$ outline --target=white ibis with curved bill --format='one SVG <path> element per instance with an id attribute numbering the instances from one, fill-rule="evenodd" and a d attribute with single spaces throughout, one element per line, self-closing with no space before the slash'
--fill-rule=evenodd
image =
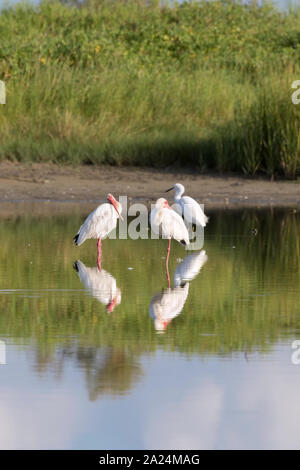
<path id="1" fill-rule="evenodd" d="M 185 191 L 184 185 L 177 183 L 166 191 L 166 193 L 174 189 L 175 191 L 174 200 L 176 204 L 178 212 L 183 216 L 186 223 L 198 225 L 205 227 L 208 221 L 208 217 L 204 213 L 204 212 L 196 200 L 188 196 L 182 196 Z"/>
<path id="2" fill-rule="evenodd" d="M 116 228 L 118 218 L 123 219 L 121 215 L 122 209 L 121 203 L 117 201 L 112 194 L 108 194 L 107 197 L 108 203 L 101 204 L 92 212 L 88 216 L 73 239 L 76 245 L 79 246 L 88 239 L 97 239 L 97 265 L 99 270 L 101 270 L 101 253 L 102 255 L 101 242 L 102 238 L 106 237 L 110 232 Z"/>
<path id="3" fill-rule="evenodd" d="M 188 246 L 189 244 L 189 237 L 187 229 L 184 223 L 182 218 L 170 207 L 167 200 L 163 198 L 159 198 L 156 202 L 154 209 L 150 212 L 150 222 L 152 231 L 157 234 L 162 234 L 162 237 L 169 240 L 166 261 L 167 276 L 169 288 L 170 286 L 170 280 L 168 267 L 168 263 L 170 251 L 171 241 L 172 238 L 179 242 L 183 245 Z"/>

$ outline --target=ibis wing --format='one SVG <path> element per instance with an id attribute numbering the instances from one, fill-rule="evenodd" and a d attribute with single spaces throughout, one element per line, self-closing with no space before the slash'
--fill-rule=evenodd
<path id="1" fill-rule="evenodd" d="M 94 211 L 88 216 L 80 228 L 78 232 L 78 236 L 77 245 L 81 245 L 84 241 L 90 238 L 101 238 L 106 236 L 109 232 L 115 228 L 117 219 L 116 214 L 114 214 L 114 210 L 111 204 L 106 203 L 101 205 Z"/>
<path id="2" fill-rule="evenodd" d="M 163 209 L 163 215 L 161 225 L 162 223 L 162 233 L 165 238 L 173 238 L 181 243 L 182 239 L 188 246 L 189 242 L 189 238 L 188 231 L 184 223 L 182 218 L 174 211 L 167 208 Z"/>
<path id="3" fill-rule="evenodd" d="M 194 223 L 197 225 L 206 226 L 208 219 L 207 217 L 198 203 L 192 198 L 188 196 L 185 196 L 181 198 L 181 204 L 183 211 L 183 215 L 186 222 L 190 223 Z"/>
<path id="4" fill-rule="evenodd" d="M 151 228 L 153 233 L 158 234 L 159 234 L 159 227 L 161 223 L 161 218 L 162 214 L 160 213 L 163 211 L 156 209 L 158 208 L 155 208 L 151 211 L 150 216 L 150 222 Z"/>

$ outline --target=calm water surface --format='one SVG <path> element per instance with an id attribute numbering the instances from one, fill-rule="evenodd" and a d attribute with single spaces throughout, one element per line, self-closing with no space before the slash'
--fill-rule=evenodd
<path id="1" fill-rule="evenodd" d="M 104 240 L 103 245 L 102 273 L 96 270 L 96 242 L 88 241 L 78 249 L 71 244 L 83 216 L 35 217 L 26 216 L 16 219 L 0 219 L 0 338 L 6 346 L 6 365 L 0 365 L 0 448 L 131 449 L 171 448 L 210 449 L 239 448 L 299 448 L 300 420 L 300 366 L 292 364 L 292 342 L 300 338 L 300 215 L 291 211 L 213 212 L 205 234 L 204 253 L 191 253 L 173 242 L 170 259 L 171 290 L 167 289 L 164 258 L 167 246 L 165 240 Z"/>

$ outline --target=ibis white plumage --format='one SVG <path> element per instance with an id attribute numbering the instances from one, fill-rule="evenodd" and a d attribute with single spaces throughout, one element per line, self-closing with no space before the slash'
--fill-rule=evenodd
<path id="1" fill-rule="evenodd" d="M 187 229 L 182 219 L 169 205 L 167 200 L 163 198 L 159 198 L 156 202 L 155 206 L 150 214 L 150 222 L 152 231 L 157 234 L 161 233 L 163 238 L 169 239 L 173 238 L 177 241 L 184 245 L 189 245 L 189 237 Z"/>
<path id="2" fill-rule="evenodd" d="M 156 202 L 155 206 L 150 215 L 150 222 L 152 231 L 157 234 L 162 234 L 162 237 L 168 239 L 169 241 L 166 260 L 167 276 L 168 282 L 170 288 L 170 281 L 168 267 L 168 263 L 170 251 L 171 240 L 172 238 L 184 245 L 189 246 L 189 237 L 187 229 L 182 219 L 169 205 L 167 200 L 163 198 L 159 198 Z"/>
<path id="3" fill-rule="evenodd" d="M 166 191 L 166 192 L 170 191 L 174 189 L 175 191 L 174 200 L 176 204 L 175 209 L 183 216 L 186 223 L 198 225 L 205 227 L 208 221 L 208 217 L 204 213 L 204 212 L 196 200 L 188 196 L 183 196 L 185 189 L 183 185 L 179 183 L 177 183 Z"/>
<path id="4" fill-rule="evenodd" d="M 88 239 L 97 239 L 97 251 L 98 255 L 97 260 L 98 269 L 101 269 L 101 242 L 102 238 L 106 237 L 110 232 L 116 228 L 118 217 L 123 220 L 121 215 L 122 207 L 120 203 L 116 200 L 112 194 L 108 194 L 107 197 L 108 203 L 101 204 L 91 213 L 88 216 L 73 239 L 76 245 L 78 246 L 85 242 Z"/>

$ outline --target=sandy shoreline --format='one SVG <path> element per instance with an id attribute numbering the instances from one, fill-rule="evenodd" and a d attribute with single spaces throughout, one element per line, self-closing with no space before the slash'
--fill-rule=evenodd
<path id="1" fill-rule="evenodd" d="M 186 193 L 205 205 L 206 209 L 218 209 L 280 207 L 300 209 L 300 181 L 278 181 L 272 182 L 265 179 L 252 179 L 238 176 L 200 175 L 188 171 L 160 170 L 145 168 L 128 168 L 81 166 L 76 168 L 46 164 L 26 164 L 7 162 L 0 162 L 0 214 L 9 215 L 13 209 L 21 214 L 29 210 L 34 213 L 62 213 L 70 211 L 84 212 L 105 199 L 105 195 L 110 192 L 116 196 L 127 195 L 130 203 L 137 201 L 149 204 L 159 197 L 164 196 L 164 191 L 178 181 L 186 186 Z M 169 200 L 173 199 L 172 192 L 166 195 Z"/>

